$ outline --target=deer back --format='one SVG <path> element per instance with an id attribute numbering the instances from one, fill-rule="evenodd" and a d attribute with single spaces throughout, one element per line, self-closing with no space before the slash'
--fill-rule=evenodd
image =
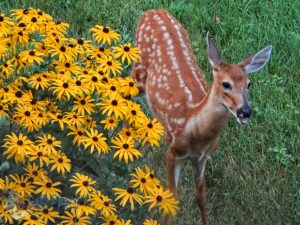
<path id="1" fill-rule="evenodd" d="M 136 79 L 145 90 L 148 103 L 155 116 L 165 125 L 167 132 L 169 138 L 183 131 L 190 117 L 199 110 L 204 99 L 208 92 L 208 85 L 198 66 L 194 55 L 191 48 L 189 39 L 186 31 L 178 21 L 168 12 L 164 10 L 150 10 L 143 13 L 136 34 L 136 45 L 140 48 L 140 52 L 142 60 L 135 65 Z"/>

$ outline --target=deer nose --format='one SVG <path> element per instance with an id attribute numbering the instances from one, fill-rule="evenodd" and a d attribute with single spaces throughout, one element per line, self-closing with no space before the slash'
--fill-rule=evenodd
<path id="1" fill-rule="evenodd" d="M 243 107 L 237 110 L 237 117 L 242 118 L 249 118 L 251 114 L 251 110 L 249 106 L 243 106 Z"/>

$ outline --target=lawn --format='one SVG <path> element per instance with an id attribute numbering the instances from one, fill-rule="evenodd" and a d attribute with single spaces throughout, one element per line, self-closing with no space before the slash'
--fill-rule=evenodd
<path id="1" fill-rule="evenodd" d="M 10 9 L 19 8 L 37 7 L 52 15 L 58 21 L 65 21 L 71 24 L 70 35 L 77 37 L 89 37 L 89 29 L 96 24 L 110 25 L 122 34 L 129 34 L 124 39 L 134 42 L 135 30 L 142 12 L 148 9 L 159 8 L 166 8 L 181 22 L 188 32 L 193 50 L 198 60 L 198 64 L 209 81 L 212 75 L 208 62 L 206 51 L 205 36 L 208 31 L 212 34 L 224 58 L 229 62 L 236 63 L 254 51 L 261 49 L 269 44 L 273 45 L 272 57 L 268 65 L 260 72 L 251 75 L 252 86 L 250 93 L 250 102 L 253 112 L 250 124 L 246 126 L 241 126 L 232 118 L 222 135 L 218 151 L 213 160 L 209 162 L 207 173 L 207 191 L 209 223 L 213 225 L 254 225 L 258 224 L 267 225 L 293 225 L 300 224 L 300 159 L 299 155 L 300 145 L 300 71 L 299 67 L 300 57 L 300 1 L 288 0 L 248 0 L 228 0 L 224 1 L 212 0 L 186 0 L 162 1 L 154 0 L 150 1 L 134 0 L 123 1 L 95 0 L 59 0 L 37 1 L 1 0 L 0 5 L 1 12 L 8 13 Z M 179 188 L 180 210 L 172 224 L 181 225 L 193 225 L 200 224 L 198 209 L 194 200 L 193 185 L 190 166 L 187 161 L 179 182 Z M 165 163 L 164 156 L 167 147 L 167 143 L 162 143 L 162 147 L 158 149 L 153 149 L 145 161 L 154 167 L 165 183 Z"/>

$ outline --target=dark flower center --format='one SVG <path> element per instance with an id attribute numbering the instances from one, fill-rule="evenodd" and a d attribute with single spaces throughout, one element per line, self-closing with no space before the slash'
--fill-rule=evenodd
<path id="1" fill-rule="evenodd" d="M 103 47 L 99 47 L 99 51 L 102 52 L 106 51 L 105 50 Z"/>
<path id="2" fill-rule="evenodd" d="M 77 80 L 76 83 L 77 86 L 81 86 L 81 84 L 82 84 L 80 80 Z"/>
<path id="3" fill-rule="evenodd" d="M 66 88 L 70 87 L 69 86 L 68 83 L 63 83 L 63 87 Z"/>
<path id="4" fill-rule="evenodd" d="M 25 111 L 24 115 L 25 113 L 25 116 L 30 116 L 32 114 L 28 111 Z"/>
<path id="5" fill-rule="evenodd" d="M 141 182 L 144 183 L 146 183 L 146 179 L 145 178 L 141 178 Z"/>
<path id="6" fill-rule="evenodd" d="M 79 102 L 83 105 L 86 104 L 86 101 L 84 99 Z"/>
<path id="7" fill-rule="evenodd" d="M 85 70 L 84 69 L 83 74 L 87 75 L 88 73 L 89 72 Z"/>
<path id="8" fill-rule="evenodd" d="M 124 145 L 123 143 L 123 148 L 126 149 L 130 148 L 129 147 L 129 146 L 126 142 Z"/>
<path id="9" fill-rule="evenodd" d="M 29 10 L 28 9 L 24 9 L 23 11 L 23 15 L 24 13 L 25 15 L 29 13 Z"/>
<path id="10" fill-rule="evenodd" d="M 108 81 L 108 80 L 105 76 L 102 80 L 103 83 L 107 83 Z"/>
<path id="11" fill-rule="evenodd" d="M 65 66 L 68 68 L 71 66 L 70 63 L 65 63 Z"/>
<path id="12" fill-rule="evenodd" d="M 129 86 L 132 87 L 134 86 L 134 83 L 133 82 L 129 82 Z"/>
<path id="13" fill-rule="evenodd" d="M 78 131 L 77 133 L 80 137 L 81 136 L 83 135 L 82 131 Z"/>
<path id="14" fill-rule="evenodd" d="M 30 216 L 31 220 L 35 220 L 34 221 L 38 220 L 38 217 L 34 215 L 32 215 Z"/>
<path id="15" fill-rule="evenodd" d="M 162 201 L 162 196 L 158 195 L 156 198 L 157 201 L 160 202 Z"/>
<path id="16" fill-rule="evenodd" d="M 19 31 L 18 34 L 19 36 L 23 36 L 23 32 L 21 31 Z"/>
<path id="17" fill-rule="evenodd" d="M 68 46 L 71 48 L 74 48 L 74 45 L 70 43 Z"/>
<path id="18" fill-rule="evenodd" d="M 8 65 L 7 63 L 2 64 L 5 66 L 3 67 L 6 67 L 7 69 Z"/>
<path id="19" fill-rule="evenodd" d="M 59 158 L 58 161 L 59 163 L 63 163 L 64 162 L 62 158 Z"/>
<path id="20" fill-rule="evenodd" d="M 38 152 L 37 154 L 39 157 L 43 156 L 42 152 Z"/>
<path id="21" fill-rule="evenodd" d="M 152 179 L 155 177 L 154 174 L 151 173 L 150 176 L 151 180 Z"/>
<path id="22" fill-rule="evenodd" d="M 89 186 L 89 182 L 88 181 L 85 181 L 81 184 L 84 184 L 82 185 L 86 187 Z"/>
<path id="23" fill-rule="evenodd" d="M 81 45 L 85 44 L 84 43 L 83 39 L 78 39 L 77 43 Z"/>
<path id="24" fill-rule="evenodd" d="M 18 26 L 21 27 L 26 27 L 26 24 L 21 22 L 21 24 L 20 22 Z"/>
<path id="25" fill-rule="evenodd" d="M 129 52 L 130 48 L 127 46 L 126 46 L 123 48 L 125 52 Z"/>
<path id="26" fill-rule="evenodd" d="M 126 133 L 126 136 L 130 136 L 131 134 L 131 132 L 130 131 L 126 131 L 125 135 Z"/>
<path id="27" fill-rule="evenodd" d="M 43 213 L 46 214 L 48 214 L 49 210 L 48 212 L 48 209 L 44 208 L 46 209 L 43 209 Z"/>
<path id="28" fill-rule="evenodd" d="M 23 145 L 23 141 L 22 140 L 18 140 L 17 143 L 18 145 L 22 146 Z"/>
<path id="29" fill-rule="evenodd" d="M 39 83 L 41 80 L 41 78 L 39 77 L 36 79 Z"/>
<path id="30" fill-rule="evenodd" d="M 110 89 L 112 91 L 116 91 L 116 87 L 115 86 L 111 86 Z"/>
<path id="31" fill-rule="evenodd" d="M 20 182 L 20 186 L 24 188 L 26 187 L 26 183 L 22 182 L 21 184 Z"/>
<path id="32" fill-rule="evenodd" d="M 15 94 L 16 97 L 21 98 L 23 95 L 24 94 L 20 91 L 17 91 Z"/>
<path id="33" fill-rule="evenodd" d="M 66 52 L 66 48 L 63 46 L 61 47 L 60 48 L 61 53 L 62 52 Z"/>
<path id="34" fill-rule="evenodd" d="M 109 224 L 110 225 L 115 225 L 115 222 L 114 221 L 110 221 Z"/>
<path id="35" fill-rule="evenodd" d="M 43 114 L 41 113 L 38 114 L 39 117 L 43 117 Z"/>
<path id="36" fill-rule="evenodd" d="M 93 76 L 92 79 L 93 82 L 97 82 L 98 80 L 99 79 L 95 76 Z"/>
<path id="37" fill-rule="evenodd" d="M 104 33 L 108 33 L 109 32 L 109 28 L 105 27 L 104 26 L 103 31 Z"/>
<path id="38" fill-rule="evenodd" d="M 53 142 L 53 140 L 52 139 L 48 139 L 47 142 L 50 146 Z"/>
<path id="39" fill-rule="evenodd" d="M 31 20 L 31 22 L 35 22 L 33 23 L 37 22 L 37 18 L 36 17 L 32 17 Z"/>
<path id="40" fill-rule="evenodd" d="M 118 101 L 114 99 L 114 101 L 113 99 L 111 103 L 113 106 L 117 106 L 118 105 Z"/>
<path id="41" fill-rule="evenodd" d="M 137 114 L 136 110 L 131 110 L 132 115 L 136 116 L 135 115 Z"/>
<path id="42" fill-rule="evenodd" d="M 57 119 L 62 119 L 62 115 L 57 115 Z"/>
<path id="43" fill-rule="evenodd" d="M 111 61 L 107 61 L 107 65 L 110 66 L 112 66 L 112 62 Z"/>
<path id="44" fill-rule="evenodd" d="M 98 137 L 95 136 L 91 139 L 93 139 L 93 141 L 97 142 L 98 141 Z"/>
<path id="45" fill-rule="evenodd" d="M 42 16 L 44 14 L 40 11 L 39 10 L 38 15 Z"/>
<path id="46" fill-rule="evenodd" d="M 150 129 L 153 128 L 153 124 L 151 122 L 146 126 Z"/>
<path id="47" fill-rule="evenodd" d="M 135 192 L 133 188 L 131 187 L 130 186 L 127 190 L 127 191 L 129 194 L 133 194 Z"/>
<path id="48" fill-rule="evenodd" d="M 104 201 L 104 205 L 107 207 L 108 207 L 110 203 L 106 201 L 105 203 Z"/>
<path id="49" fill-rule="evenodd" d="M 73 118 L 76 119 L 79 117 L 77 115 L 73 115 Z"/>
<path id="50" fill-rule="evenodd" d="M 38 102 L 37 101 L 34 97 L 34 99 L 32 99 L 30 103 L 33 105 L 34 105 Z"/>
<path id="51" fill-rule="evenodd" d="M 0 111 L 4 110 L 3 109 L 3 106 L 1 104 L 0 106 Z"/>
<path id="52" fill-rule="evenodd" d="M 104 73 L 101 69 L 100 71 L 98 71 L 99 76 L 100 75 L 104 75 Z"/>
<path id="53" fill-rule="evenodd" d="M 0 16 L 0 22 L 3 22 L 4 21 L 4 17 L 2 16 Z"/>
<path id="54" fill-rule="evenodd" d="M 33 171 L 32 173 L 35 177 L 36 175 L 37 177 L 38 173 L 37 171 Z"/>
<path id="55" fill-rule="evenodd" d="M 109 119 L 109 123 L 113 124 L 114 122 L 114 120 L 113 119 Z"/>
<path id="56" fill-rule="evenodd" d="M 29 53 L 29 55 L 34 56 L 35 54 L 35 53 L 32 49 Z"/>
<path id="57" fill-rule="evenodd" d="M 51 182 L 47 182 L 46 185 L 47 188 L 51 188 L 52 187 L 52 183 Z"/>

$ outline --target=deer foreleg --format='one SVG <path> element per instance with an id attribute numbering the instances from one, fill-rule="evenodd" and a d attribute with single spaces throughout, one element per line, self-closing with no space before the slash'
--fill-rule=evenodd
<path id="1" fill-rule="evenodd" d="M 206 190 L 205 175 L 205 171 L 207 159 L 205 156 L 202 159 L 192 162 L 193 174 L 194 178 L 195 188 L 196 201 L 200 210 L 202 222 L 202 225 L 207 225 L 208 223 L 207 215 L 206 202 Z"/>

